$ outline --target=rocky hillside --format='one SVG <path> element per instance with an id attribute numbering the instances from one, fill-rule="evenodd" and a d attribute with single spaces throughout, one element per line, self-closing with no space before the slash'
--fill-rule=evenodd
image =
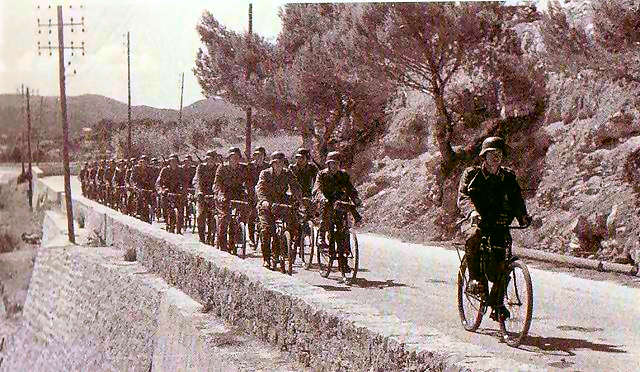
<path id="1" fill-rule="evenodd" d="M 595 257 L 622 263 L 640 263 L 640 139 L 640 89 L 622 88 L 615 84 L 587 76 L 578 80 L 566 80 L 550 74 L 547 78 L 548 106 L 544 115 L 526 130 L 508 139 L 511 150 L 506 164 L 515 170 L 526 195 L 529 213 L 535 216 L 533 229 L 513 233 L 516 243 L 543 250 L 583 257 Z M 434 108 L 428 96 L 417 93 L 408 93 L 405 105 L 399 103 L 394 109 L 387 133 L 372 147 L 359 156 L 353 171 L 359 181 L 366 210 L 365 229 L 410 240 L 437 241 L 461 238 L 452 228 L 452 222 L 461 217 L 454 214 L 459 175 L 448 178 L 444 184 L 439 184 L 436 177 L 439 154 L 429 130 Z M 524 41 L 523 45 L 529 53 L 544 48 L 533 24 L 520 31 Z M 567 1 L 568 13 L 589 23 L 589 14 L 585 2 Z"/>

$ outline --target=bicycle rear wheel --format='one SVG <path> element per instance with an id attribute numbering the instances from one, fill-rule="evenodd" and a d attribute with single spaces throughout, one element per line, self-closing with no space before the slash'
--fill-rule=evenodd
<path id="1" fill-rule="evenodd" d="M 531 325 L 533 305 L 533 294 L 531 278 L 527 266 L 522 262 L 517 260 L 511 263 L 509 266 L 503 284 L 505 288 L 504 295 L 504 304 L 511 315 L 509 318 L 500 322 L 501 329 L 504 334 L 504 340 L 509 346 L 518 347 L 526 336 Z"/>
<path id="2" fill-rule="evenodd" d="M 240 252 L 240 257 L 244 259 L 246 256 L 246 241 L 245 228 L 245 224 L 243 223 L 236 222 L 236 239 L 235 244 L 236 242 L 236 247 L 238 247 Z"/>
<path id="3" fill-rule="evenodd" d="M 459 316 L 464 329 L 471 332 L 475 331 L 480 325 L 484 314 L 483 307 L 484 306 L 480 296 L 467 293 L 467 286 L 470 280 L 470 277 L 466 257 L 464 257 L 461 263 L 458 273 L 457 291 Z"/>
<path id="4" fill-rule="evenodd" d="M 349 250 L 347 258 L 347 264 L 351 271 L 351 280 L 355 281 L 358 272 L 359 262 L 359 249 L 357 236 L 355 232 L 350 232 L 349 237 Z"/>
<path id="5" fill-rule="evenodd" d="M 322 276 L 326 278 L 330 275 L 333 263 L 336 259 L 335 238 L 334 233 L 329 233 L 329 242 L 328 246 L 319 245 L 318 251 L 318 255 L 320 259 L 321 272 Z"/>
<path id="6" fill-rule="evenodd" d="M 288 275 L 292 275 L 292 270 L 294 262 L 295 262 L 297 245 L 293 241 L 289 231 L 285 231 L 282 237 L 281 242 L 281 250 L 282 258 L 284 259 L 286 254 L 287 265 L 286 270 Z"/>
<path id="7" fill-rule="evenodd" d="M 304 263 L 305 269 L 309 270 L 312 264 L 313 258 L 315 252 L 314 248 L 315 248 L 314 242 L 315 242 L 314 230 L 311 222 L 307 222 L 302 225 L 300 248 L 301 257 Z"/>

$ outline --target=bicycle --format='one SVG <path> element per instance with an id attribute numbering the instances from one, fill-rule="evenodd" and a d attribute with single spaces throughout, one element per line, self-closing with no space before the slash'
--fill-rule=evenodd
<path id="1" fill-rule="evenodd" d="M 490 292 L 496 293 L 495 298 L 504 297 L 504 305 L 510 313 L 508 319 L 498 318 L 503 339 L 509 346 L 518 347 L 526 336 L 531 325 L 533 305 L 533 293 L 531 277 L 527 265 L 516 256 L 512 255 L 511 244 L 506 247 L 493 246 L 490 241 L 490 237 L 482 237 L 480 249 L 480 267 L 488 284 L 487 266 L 492 264 L 492 249 L 505 249 L 505 260 L 495 265 L 497 273 L 491 289 L 486 287 L 483 293 L 479 295 L 467 292 L 469 273 L 466 255 L 461 257 L 458 249 L 458 255 L 461 263 L 459 267 L 457 285 L 458 308 L 460 319 L 465 330 L 472 332 L 478 329 L 488 307 L 497 305 L 490 303 Z M 529 225 L 522 226 L 509 226 L 508 229 L 526 229 Z M 497 284 L 501 287 L 494 288 Z"/>
<path id="2" fill-rule="evenodd" d="M 216 229 L 215 206 L 215 196 L 211 194 L 207 195 L 203 195 L 204 206 L 207 210 L 207 214 L 206 218 L 202 227 L 206 229 L 205 236 L 205 244 L 211 245 L 213 246 L 215 242 Z"/>
<path id="3" fill-rule="evenodd" d="M 189 188 L 186 195 L 185 226 L 192 228 L 192 233 L 195 233 L 196 225 L 196 205 L 195 188 Z"/>
<path id="4" fill-rule="evenodd" d="M 115 208 L 121 212 L 122 213 L 126 213 L 127 205 L 127 187 L 125 186 L 116 186 L 115 189 Z"/>
<path id="5" fill-rule="evenodd" d="M 172 233 L 182 234 L 183 220 L 179 217 L 182 212 L 181 208 L 184 208 L 184 195 L 180 193 L 174 193 L 166 192 L 164 200 L 165 204 L 164 207 L 168 209 L 167 213 L 168 217 L 165 228 L 168 231 Z"/>
<path id="6" fill-rule="evenodd" d="M 304 210 L 300 211 L 299 218 L 300 222 L 299 231 L 299 239 L 297 239 L 297 248 L 298 254 L 304 264 L 305 269 L 310 270 L 316 250 L 315 238 L 316 234 L 312 220 L 313 220 L 312 203 L 311 198 L 303 198 L 303 204 L 306 206 Z"/>
<path id="7" fill-rule="evenodd" d="M 271 208 L 274 218 L 275 232 L 271 237 L 271 261 L 270 266 L 272 270 L 276 270 L 279 263 L 280 267 L 280 271 L 289 275 L 292 275 L 296 251 L 293 244 L 290 231 L 290 227 L 287 222 L 287 219 L 282 217 L 291 213 L 293 206 L 288 204 L 272 203 Z"/>
<path id="8" fill-rule="evenodd" d="M 326 278 L 330 275 L 334 259 L 338 259 L 339 270 L 343 276 L 350 272 L 351 276 L 350 281 L 354 282 L 357 276 L 359 263 L 359 252 L 358 241 L 356 233 L 350 230 L 351 221 L 348 217 L 348 211 L 356 207 L 355 204 L 343 201 L 336 201 L 334 205 L 330 221 L 329 232 L 329 241 L 328 245 L 324 244 L 320 241 L 321 237 L 318 233 L 316 241 L 318 259 L 321 270 L 321 275 Z"/>
<path id="9" fill-rule="evenodd" d="M 152 223 L 150 215 L 150 199 L 155 191 L 147 189 L 134 188 L 135 192 L 135 198 L 136 212 L 137 218 L 148 223 Z"/>
<path id="10" fill-rule="evenodd" d="M 246 258 L 246 243 L 247 245 L 246 237 L 247 231 L 246 223 L 242 222 L 242 217 L 249 205 L 248 202 L 239 200 L 231 200 L 230 203 L 231 209 L 229 225 L 227 231 L 227 241 L 229 246 L 233 246 L 231 254 L 238 256 L 238 248 L 241 252 L 241 258 Z"/>

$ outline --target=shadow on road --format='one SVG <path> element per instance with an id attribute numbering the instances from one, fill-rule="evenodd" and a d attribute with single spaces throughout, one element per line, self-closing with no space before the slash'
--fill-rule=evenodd
<path id="1" fill-rule="evenodd" d="M 314 286 L 319 287 L 324 289 L 327 291 L 350 291 L 352 290 L 348 287 L 344 286 L 322 285 L 316 285 Z"/>
<path id="2" fill-rule="evenodd" d="M 370 281 L 364 278 L 355 278 L 355 282 L 351 285 L 363 288 L 373 288 L 382 289 L 392 287 L 407 287 L 407 285 L 402 283 L 394 283 L 394 279 L 383 281 Z"/>
<path id="3" fill-rule="evenodd" d="M 620 349 L 621 345 L 600 344 L 582 339 L 557 337 L 552 337 L 532 336 L 530 335 L 523 341 L 522 346 L 530 346 L 534 349 L 524 348 L 523 349 L 530 352 L 549 351 L 553 352 L 556 351 L 566 353 L 571 356 L 575 355 L 574 351 L 580 349 L 587 349 L 600 352 L 613 353 L 627 353 L 627 351 Z"/>

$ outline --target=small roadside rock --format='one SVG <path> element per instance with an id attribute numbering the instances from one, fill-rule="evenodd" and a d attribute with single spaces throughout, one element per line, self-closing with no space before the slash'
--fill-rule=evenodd
<path id="1" fill-rule="evenodd" d="M 39 245 L 41 242 L 41 235 L 36 233 L 32 233 L 30 234 L 26 233 L 22 233 L 21 238 L 23 242 L 30 244 Z"/>

